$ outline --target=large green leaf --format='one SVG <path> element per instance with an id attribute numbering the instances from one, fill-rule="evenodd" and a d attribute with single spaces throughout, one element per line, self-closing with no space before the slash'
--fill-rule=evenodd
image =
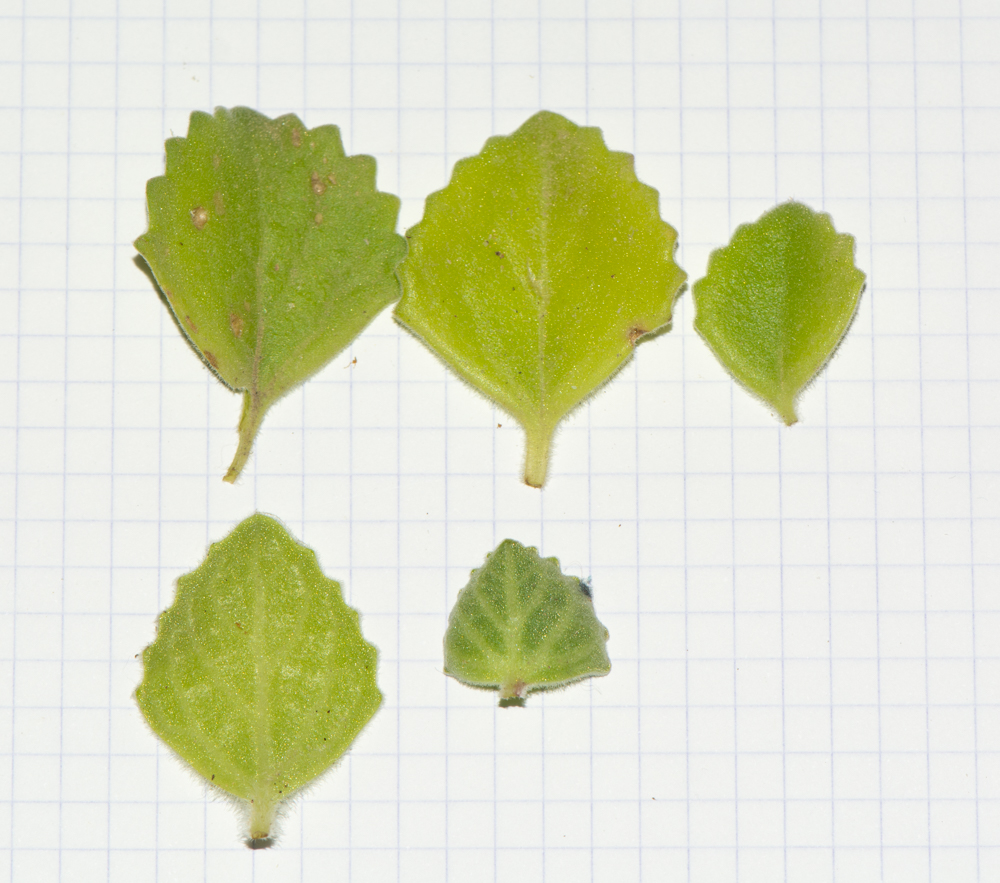
<path id="1" fill-rule="evenodd" d="M 767 212 L 757 222 L 739 226 L 728 246 L 711 253 L 707 275 L 692 286 L 697 313 L 694 325 L 722 363 L 740 383 L 775 409 L 788 426 L 797 421 L 795 402 L 799 394 L 829 359 L 852 321 L 866 277 L 854 264 L 854 237 L 836 233 L 831 218 L 797 202 L 786 202 Z"/>
<path id="2" fill-rule="evenodd" d="M 309 130 L 292 114 L 272 120 L 246 108 L 191 114 L 188 136 L 166 141 L 166 175 L 147 182 L 149 229 L 134 245 L 149 265 L 182 330 L 209 365 L 230 388 L 245 392 L 238 448 L 225 480 L 235 481 L 246 462 L 265 412 L 278 398 L 310 376 L 346 347 L 400 293 L 394 270 L 405 252 L 405 241 L 394 232 L 400 200 L 375 190 L 375 161 L 369 156 L 345 157 L 338 129 L 330 125 Z"/>
<path id="3" fill-rule="evenodd" d="M 667 326 L 685 274 L 673 261 L 677 233 L 659 217 L 658 192 L 635 179 L 632 155 L 607 150 L 598 128 L 581 128 L 557 114 L 541 111 L 510 136 L 490 138 L 480 154 L 457 163 L 449 186 L 427 198 L 424 219 L 407 232 L 411 252 L 399 268 L 404 291 L 395 317 L 468 382 L 513 416 L 526 431 L 525 482 L 540 487 L 545 481 L 552 435 L 561 419 L 609 379 L 624 364 L 641 338 Z"/>
<path id="4" fill-rule="evenodd" d="M 596 617 L 589 586 L 577 578 L 563 575 L 557 558 L 541 559 L 536 549 L 507 538 L 488 556 L 483 567 L 472 572 L 470 582 L 460 593 L 451 614 L 444 642 L 444 672 L 470 686 L 500 690 L 501 705 L 521 704 L 529 692 L 559 687 L 583 678 L 609 673 L 611 665 L 606 650 L 608 632 Z"/>
<path id="5" fill-rule="evenodd" d="M 257 513 L 241 523 L 228 537 L 210 547 L 203 565 L 178 580 L 175 603 L 160 615 L 156 640 L 143 651 L 144 677 L 135 694 L 137 703 L 154 732 L 208 782 L 240 801 L 248 811 L 250 846 L 269 845 L 279 805 L 341 758 L 383 699 L 375 681 L 376 649 L 362 638 L 357 612 L 345 604 L 338 584 L 322 575 L 313 552 L 294 541 L 277 521 Z"/>

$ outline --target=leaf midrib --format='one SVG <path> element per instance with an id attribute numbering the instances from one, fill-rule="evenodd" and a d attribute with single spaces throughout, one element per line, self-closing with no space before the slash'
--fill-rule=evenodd
<path id="1" fill-rule="evenodd" d="M 254 713 L 256 718 L 254 730 L 255 742 L 256 774 L 255 790 L 262 789 L 265 772 L 272 767 L 269 712 L 270 706 L 267 693 L 270 681 L 270 673 L 266 654 L 265 627 L 265 610 L 266 602 L 263 576 L 261 569 L 259 556 L 253 556 L 251 563 L 252 569 L 251 577 L 254 588 L 254 605 L 251 638 L 251 647 L 255 663 L 254 667 L 256 676 Z"/>
<path id="2" fill-rule="evenodd" d="M 266 226 L 262 207 L 265 200 L 261 198 L 261 189 L 263 185 L 261 170 L 263 163 L 263 157 L 260 163 L 255 163 L 257 207 L 258 252 L 255 271 L 256 277 L 255 295 L 256 317 L 256 340 L 251 372 L 251 386 L 250 393 L 254 410 L 260 407 L 259 371 L 263 353 L 264 327 L 264 269 L 267 259 L 264 241 Z"/>
<path id="3" fill-rule="evenodd" d="M 547 309 L 550 296 L 549 289 L 549 279 L 548 246 L 550 219 L 551 193 L 551 170 L 549 166 L 549 156 L 547 152 L 542 153 L 540 216 L 541 264 L 539 283 L 536 287 L 539 298 L 538 338 L 539 356 L 539 414 L 543 422 L 546 409 L 546 331 Z"/>

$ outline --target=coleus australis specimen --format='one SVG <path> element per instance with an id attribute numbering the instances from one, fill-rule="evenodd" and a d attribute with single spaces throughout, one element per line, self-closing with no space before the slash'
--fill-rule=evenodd
<path id="1" fill-rule="evenodd" d="M 395 269 L 405 252 L 405 241 L 395 233 L 399 198 L 375 190 L 375 160 L 368 156 L 345 156 L 337 126 L 308 129 L 292 114 L 272 120 L 246 107 L 191 115 L 188 136 L 166 141 L 166 175 L 149 180 L 147 187 L 149 229 L 134 244 L 150 268 L 180 328 L 201 357 L 227 386 L 244 394 L 238 446 L 225 480 L 235 482 L 247 461 L 265 413 L 275 401 L 323 367 L 342 350 L 400 293 Z"/>
<path id="2" fill-rule="evenodd" d="M 345 604 L 339 584 L 322 574 L 313 551 L 294 541 L 278 521 L 259 513 L 247 518 L 222 540 L 211 546 L 203 564 L 178 580 L 175 601 L 159 617 L 156 638 L 142 653 L 144 674 L 134 696 L 150 728 L 209 785 L 233 799 L 247 819 L 247 843 L 255 848 L 272 843 L 275 822 L 290 798 L 339 760 L 380 705 L 383 697 L 376 684 L 377 650 L 362 637 L 358 613 Z"/>
<path id="3" fill-rule="evenodd" d="M 673 262 L 677 232 L 660 218 L 658 192 L 636 179 L 632 155 L 608 150 L 598 128 L 580 127 L 560 115 L 542 111 L 511 135 L 491 138 L 480 154 L 457 162 L 449 186 L 427 198 L 423 220 L 408 230 L 409 252 L 399 269 L 404 291 L 394 315 L 457 374 L 515 418 L 526 432 L 524 482 L 540 488 L 546 481 L 552 439 L 559 422 L 620 370 L 642 339 L 669 326 L 673 304 L 687 275 Z"/>

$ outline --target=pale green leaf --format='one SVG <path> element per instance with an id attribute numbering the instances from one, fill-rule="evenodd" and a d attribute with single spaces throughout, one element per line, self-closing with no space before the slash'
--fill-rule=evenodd
<path id="1" fill-rule="evenodd" d="M 692 286 L 696 310 L 695 327 L 736 380 L 775 409 L 788 426 L 797 420 L 795 405 L 798 395 L 828 361 L 852 321 L 866 277 L 854 264 L 854 237 L 836 233 L 831 218 L 800 203 L 787 202 L 765 213 L 758 221 L 738 227 L 729 245 L 711 254 L 707 275 Z"/>
<path id="2" fill-rule="evenodd" d="M 405 252 L 405 241 L 394 232 L 400 200 L 375 188 L 375 160 L 368 156 L 345 156 L 337 126 L 324 126 L 309 130 L 292 114 L 272 120 L 246 108 L 191 114 L 188 136 L 166 141 L 166 175 L 147 182 L 149 230 L 134 244 L 151 269 L 184 334 L 228 387 L 245 392 L 238 449 L 225 480 L 234 481 L 244 466 L 265 412 L 277 399 L 313 374 L 343 349 L 400 293 L 394 270 Z"/>
<path id="3" fill-rule="evenodd" d="M 249 845 L 270 845 L 275 817 L 283 803 L 336 762 L 379 707 L 382 697 L 375 680 L 377 650 L 361 636 L 358 613 L 344 603 L 339 584 L 323 576 L 313 552 L 294 541 L 278 521 L 257 513 L 241 523 L 228 537 L 211 546 L 203 564 L 178 580 L 175 602 L 159 616 L 156 640 L 143 651 L 144 677 L 134 696 L 152 730 L 204 779 L 238 801 L 249 817 Z"/>
<path id="4" fill-rule="evenodd" d="M 685 274 L 673 261 L 677 233 L 660 219 L 658 193 L 635 178 L 632 155 L 607 150 L 599 129 L 579 127 L 557 114 L 541 111 L 510 136 L 490 138 L 480 154 L 457 163 L 449 186 L 427 198 L 424 219 L 408 231 L 410 253 L 399 269 L 404 291 L 395 318 L 425 342 L 450 368 L 519 421 L 526 433 L 525 482 L 540 487 L 545 481 L 551 439 L 558 423 L 622 367 L 640 339 L 667 326 Z"/>
<path id="5" fill-rule="evenodd" d="M 596 617 L 589 586 L 576 577 L 562 575 L 557 558 L 541 559 L 536 549 L 507 539 L 488 555 L 484 566 L 472 572 L 469 584 L 461 591 L 450 616 L 444 643 L 444 672 L 469 686 L 500 690 L 501 705 L 520 704 L 531 691 L 556 688 L 583 678 L 608 674 L 611 666 L 606 649 L 608 632 Z"/>

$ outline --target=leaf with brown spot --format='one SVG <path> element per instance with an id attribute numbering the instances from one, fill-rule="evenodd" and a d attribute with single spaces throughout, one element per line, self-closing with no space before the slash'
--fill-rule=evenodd
<path id="1" fill-rule="evenodd" d="M 541 111 L 511 135 L 491 138 L 480 154 L 458 162 L 448 186 L 427 198 L 423 220 L 407 231 L 411 251 L 400 267 L 404 293 L 395 311 L 396 319 L 424 342 L 460 376 L 518 420 L 526 433 L 525 482 L 538 488 L 545 483 L 551 440 L 560 421 L 610 379 L 631 357 L 640 337 L 670 325 L 673 304 L 687 275 L 673 260 L 677 232 L 660 218 L 658 192 L 636 179 L 632 155 L 609 151 L 598 128 L 578 126 L 558 114 Z"/>
<path id="2" fill-rule="evenodd" d="M 375 188 L 375 162 L 370 156 L 346 156 L 335 125 L 308 130 L 293 114 L 271 120 L 248 108 L 218 109 L 214 114 L 192 113 L 187 137 L 166 141 L 166 174 L 147 182 L 149 230 L 134 243 L 154 274 L 185 334 L 228 386 L 244 393 L 238 448 L 225 480 L 235 481 L 246 462 L 265 413 L 277 399 L 315 373 L 351 343 L 379 312 L 400 296 L 395 269 L 405 252 L 405 240 L 395 233 L 400 200 Z"/>

